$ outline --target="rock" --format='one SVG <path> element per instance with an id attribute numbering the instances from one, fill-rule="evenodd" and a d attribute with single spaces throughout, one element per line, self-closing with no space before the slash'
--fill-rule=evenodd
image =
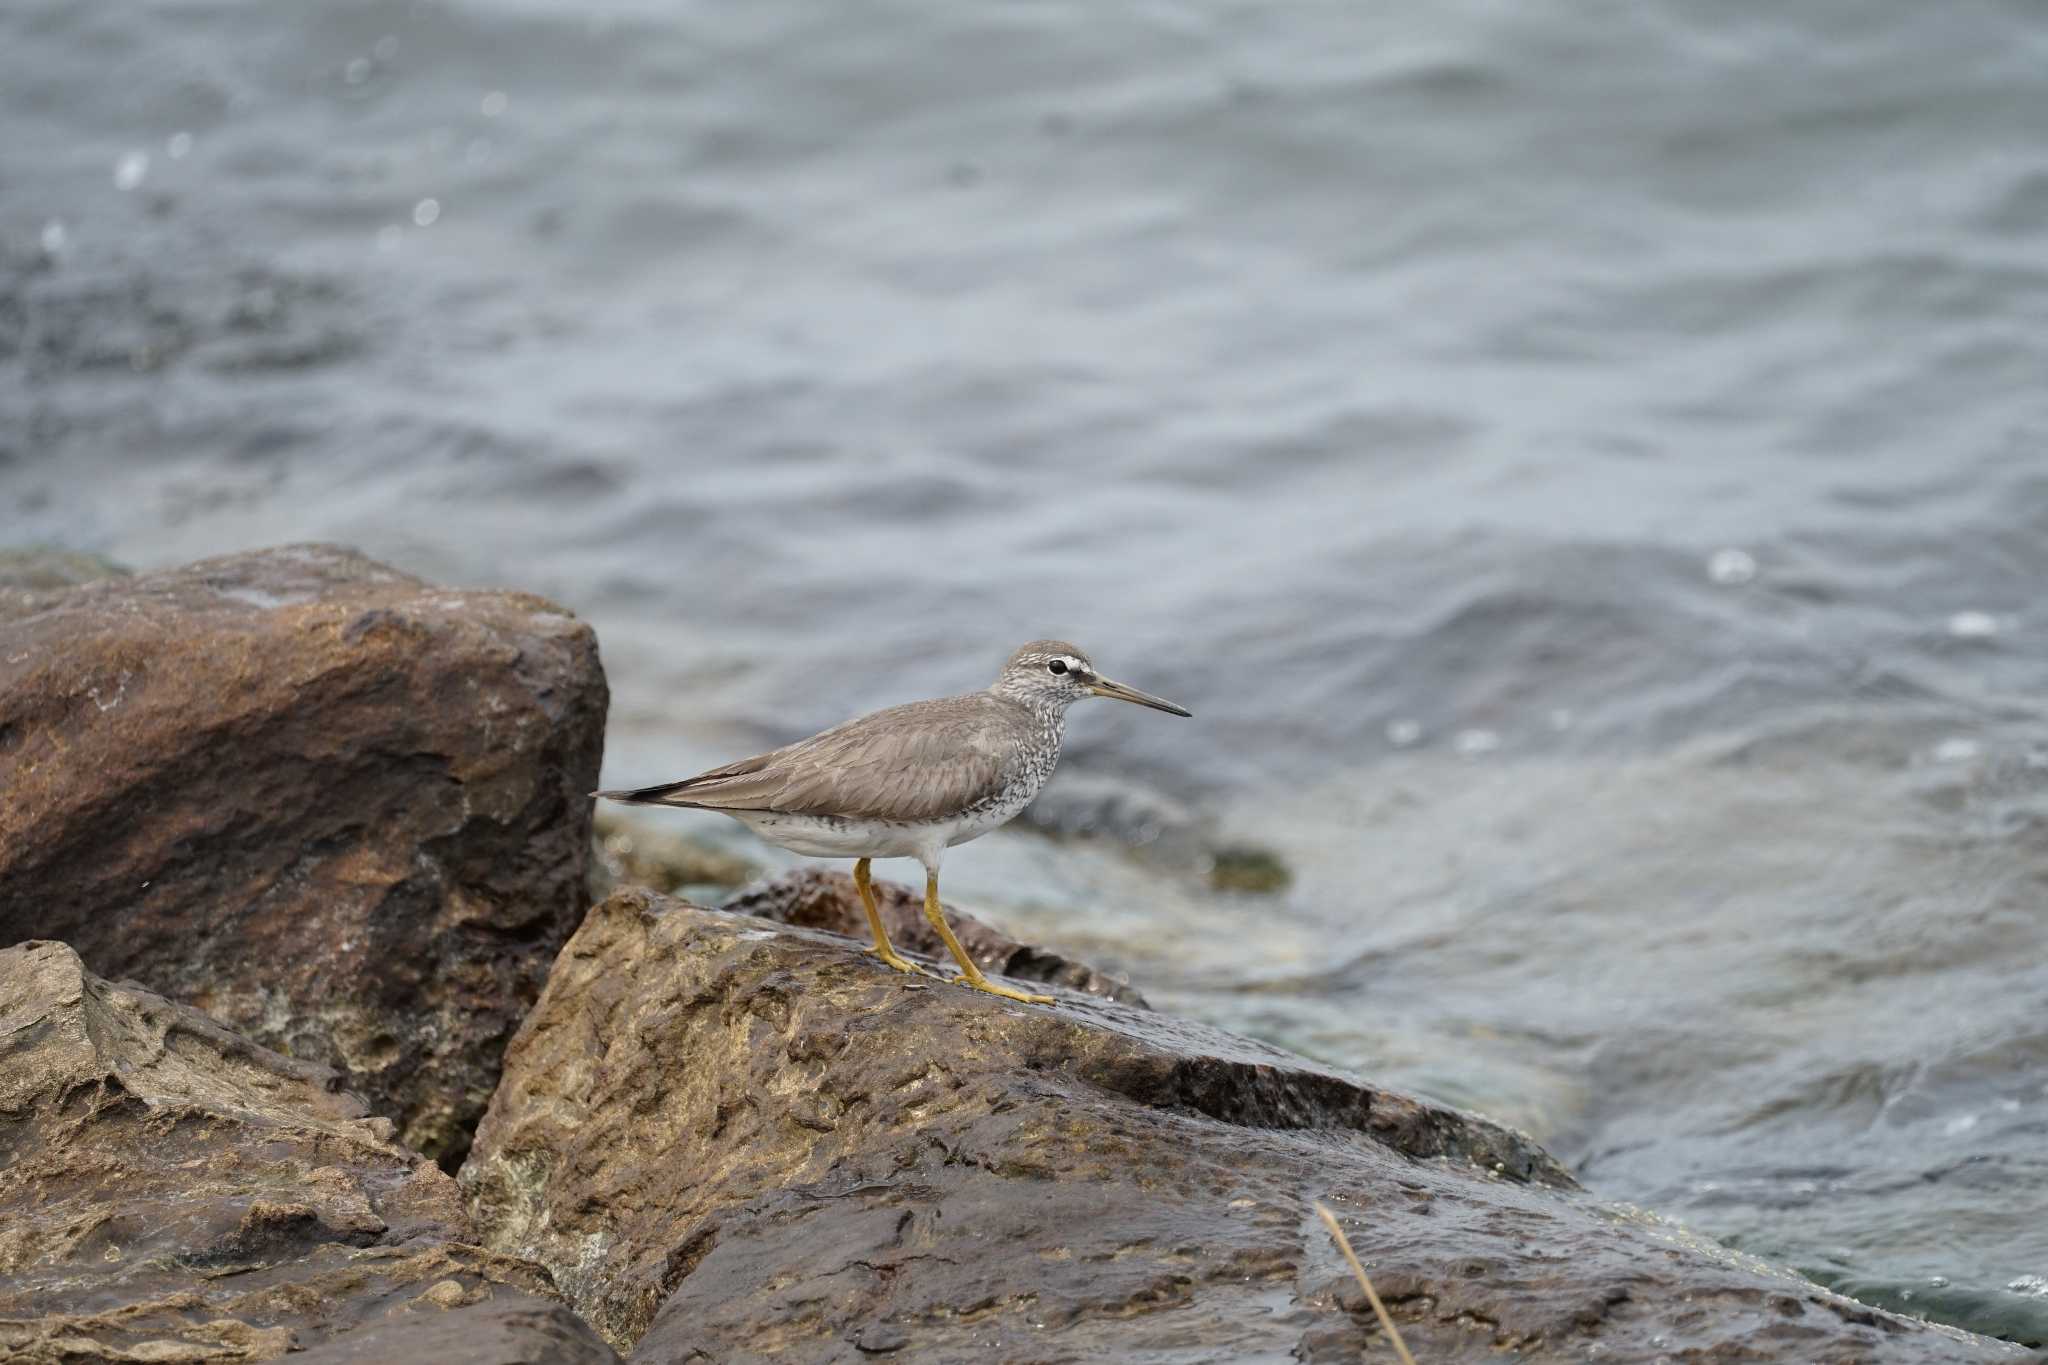
<path id="1" fill-rule="evenodd" d="M 637 886 L 664 893 L 678 893 L 693 888 L 739 888 L 761 875 L 757 864 L 700 839 L 657 828 L 601 803 L 594 814 L 595 841 L 590 875 L 591 903 L 602 899 L 621 886 Z"/>
<path id="2" fill-rule="evenodd" d="M 0 1357 L 10 1362 L 265 1360 L 326 1340 L 387 1332 L 419 1316 L 444 1317 L 447 1306 L 488 1302 L 502 1318 L 519 1306 L 538 1319 L 555 1308 L 545 1271 L 478 1248 L 454 1181 L 430 1161 L 392 1141 L 392 1124 L 340 1089 L 336 1072 L 256 1047 L 189 1007 L 92 976 L 65 944 L 36 942 L 0 950 Z M 450 1363 L 484 1356 L 436 1353 Z"/>
<path id="3" fill-rule="evenodd" d="M 45 547 L 0 550 L 0 592 L 23 596 L 32 593 L 48 593 L 107 578 L 128 576 L 128 570 L 101 556 Z"/>
<path id="4" fill-rule="evenodd" d="M 313 1350 L 290 1357 L 293 1365 L 393 1365 L 397 1362 L 420 1362 L 426 1365 L 615 1365 L 619 1358 L 591 1328 L 566 1307 L 522 1297 L 496 1298 L 443 1312 L 416 1312 L 350 1333 Z"/>
<path id="5" fill-rule="evenodd" d="M 1830 1363 L 2009 1359 L 2001 1344 L 1876 1311 L 1651 1218 L 1599 1204 L 1529 1140 L 1475 1117 L 1365 1085 L 1283 1053 L 1169 1017 L 1067 992 L 1058 1008 L 1030 1007 L 889 972 L 845 939 L 624 890 L 590 912 L 507 1054 L 505 1076 L 461 1177 L 489 1246 L 548 1264 L 572 1304 L 633 1360 L 848 1360 L 875 1353 L 922 1361 L 1077 1360 L 1389 1359 L 1391 1355 L 1310 1202 L 1331 1201 L 1420 1361 L 1751 1359 Z"/>
<path id="6" fill-rule="evenodd" d="M 301 546 L 250 553 L 44 595 L 0 594 L 0 891 L 0 943 L 62 937 L 101 975 L 135 978 L 291 1055 L 332 1063 L 419 1149 L 454 1165 L 494 1085 L 504 1042 L 537 995 L 549 963 L 581 914 L 606 693 L 592 631 L 556 607 L 523 594 L 443 591 L 335 547 Z"/>
<path id="7" fill-rule="evenodd" d="M 1133 847 L 1154 847 L 1170 860 L 1176 857 L 1191 862 L 1198 858 L 1210 834 L 1205 821 L 1194 809 L 1168 795 L 1132 779 L 1069 769 L 1058 773 L 1021 816 L 1024 824 L 1051 835 L 1106 837 Z"/>
<path id="8" fill-rule="evenodd" d="M 1021 815 L 1024 825 L 1055 837 L 1106 838 L 1124 844 L 1150 867 L 1204 878 L 1214 890 L 1242 894 L 1273 895 L 1291 884 L 1292 874 L 1277 851 L 1219 834 L 1213 820 L 1165 794 L 1130 779 L 1062 771 Z"/>
<path id="9" fill-rule="evenodd" d="M 873 940 L 851 874 L 808 868 L 786 874 L 725 902 L 724 909 L 781 923 L 824 930 L 858 940 L 863 948 Z M 1049 951 L 1023 944 L 973 916 L 947 907 L 948 919 L 963 947 L 982 969 L 1021 981 L 1053 984 L 1145 1009 L 1149 1006 L 1130 984 Z M 897 949 L 953 967 L 951 956 L 923 914 L 923 891 L 878 879 L 872 883 L 887 932 Z"/>
<path id="10" fill-rule="evenodd" d="M 1220 845 L 1211 852 L 1210 885 L 1220 891 L 1265 895 L 1279 893 L 1291 884 L 1292 874 L 1278 855 L 1271 850 L 1248 844 Z"/>

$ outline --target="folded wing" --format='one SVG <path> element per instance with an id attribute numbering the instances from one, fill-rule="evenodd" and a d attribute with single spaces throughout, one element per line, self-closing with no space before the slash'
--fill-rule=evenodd
<path id="1" fill-rule="evenodd" d="M 786 747 L 715 768 L 679 782 L 597 795 L 632 803 L 908 822 L 943 819 L 996 797 L 1009 782 L 1011 765 L 1023 746 L 1014 742 L 1015 733 L 1028 720 L 1012 713 L 1014 705 L 983 693 L 877 711 Z"/>

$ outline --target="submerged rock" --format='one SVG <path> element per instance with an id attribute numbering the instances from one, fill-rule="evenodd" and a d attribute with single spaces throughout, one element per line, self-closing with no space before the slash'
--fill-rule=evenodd
<path id="1" fill-rule="evenodd" d="M 1212 851 L 1209 879 L 1212 886 L 1221 891 L 1268 895 L 1283 891 L 1291 884 L 1292 874 L 1276 852 L 1253 845 L 1232 844 L 1218 847 Z"/>
<path id="2" fill-rule="evenodd" d="M 820 929 L 869 943 L 872 934 L 851 875 L 808 867 L 784 875 L 726 901 L 723 909 L 792 925 Z M 1023 944 L 976 917 L 947 906 L 948 920 L 963 948 L 983 970 L 1021 981 L 1053 984 L 1142 1008 L 1149 1006 L 1130 984 L 1048 950 Z M 923 913 L 923 892 L 888 880 L 871 882 L 885 927 L 898 951 L 927 958 L 952 971 L 952 958 Z"/>
<path id="3" fill-rule="evenodd" d="M 589 882 L 593 904 L 621 886 L 637 886 L 664 893 L 677 893 L 696 888 L 739 888 L 761 875 L 758 865 L 702 839 L 652 827 L 649 822 L 635 820 L 600 802 L 594 814 L 594 847 Z"/>
<path id="4" fill-rule="evenodd" d="M 419 1149 L 454 1164 L 495 1083 L 503 1043 L 538 994 L 547 966 L 581 914 L 606 691 L 591 630 L 552 604 L 521 594 L 443 591 L 336 547 L 300 546 L 251 553 L 49 593 L 0 594 L 0 899 L 0 942 L 61 937 L 100 974 L 135 978 L 291 1055 L 333 1063 Z"/>
<path id="5" fill-rule="evenodd" d="M 269 1360 L 321 1342 L 384 1341 L 452 1311 L 486 1303 L 499 1318 L 522 1313 L 566 1332 L 544 1270 L 477 1247 L 455 1182 L 426 1158 L 393 1142 L 391 1124 L 339 1089 L 336 1072 L 254 1046 L 192 1009 L 91 975 L 68 946 L 36 942 L 0 950 L 0 1358 L 12 1362 Z M 433 1354 L 345 1355 L 333 1359 L 432 1359 L 443 1365 L 519 1358 L 461 1348 L 461 1337 L 442 1336 Z M 578 1323 L 585 1336 L 584 1361 L 612 1358 Z"/>
<path id="6" fill-rule="evenodd" d="M 1070 769 L 1057 774 L 1021 816 L 1022 823 L 1052 835 L 1105 837 L 1135 848 L 1145 848 L 1167 861 L 1182 861 L 1192 866 L 1200 861 L 1210 836 L 1207 822 L 1194 809 L 1164 793 L 1130 779 Z"/>
<path id="7" fill-rule="evenodd" d="M 1649 1218 L 1599 1204 L 1527 1138 L 1466 1114 L 1374 1088 L 1271 1049 L 1165 1016 L 1069 993 L 1058 1008 L 1028 1007 L 889 971 L 843 938 L 624 890 L 590 912 L 507 1055 L 505 1076 L 461 1178 L 490 1246 L 548 1264 L 572 1303 L 636 1362 L 773 1358 L 827 1362 L 901 1351 L 904 1360 L 1352 1360 L 1387 1347 L 1310 1205 L 1332 1202 L 1420 1360 L 1748 1359 L 1835 1362 L 2007 1359 L 2002 1345 L 1876 1311 Z"/>
<path id="8" fill-rule="evenodd" d="M 1220 834 L 1213 820 L 1165 794 L 1126 778 L 1070 772 L 1058 774 L 1020 817 L 1024 825 L 1055 837 L 1105 838 L 1120 843 L 1151 866 L 1206 880 L 1213 889 L 1228 893 L 1271 895 L 1289 887 L 1293 875 L 1277 851 Z"/>

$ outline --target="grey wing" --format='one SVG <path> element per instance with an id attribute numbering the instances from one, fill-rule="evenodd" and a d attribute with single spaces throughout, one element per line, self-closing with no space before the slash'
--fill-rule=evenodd
<path id="1" fill-rule="evenodd" d="M 1005 786 L 1008 769 L 1018 749 L 1013 732 L 1017 723 L 1002 703 L 983 694 L 893 708 L 868 715 L 779 750 L 730 764 L 682 782 L 630 795 L 645 801 L 712 808 L 904 821 L 939 819 L 994 797 Z"/>

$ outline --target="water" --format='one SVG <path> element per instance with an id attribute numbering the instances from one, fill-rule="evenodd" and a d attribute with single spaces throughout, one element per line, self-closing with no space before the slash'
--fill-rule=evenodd
<path id="1" fill-rule="evenodd" d="M 56 542 L 151 566 L 290 538 L 338 538 L 433 578 L 545 592 L 597 623 L 616 696 L 607 780 L 654 781 L 904 698 L 982 684 L 1013 643 L 1049 632 L 1083 641 L 1110 673 L 1193 706 L 1195 723 L 1100 703 L 1075 715 L 1068 769 L 1199 811 L 1218 836 L 1275 848 L 1296 873 L 1283 895 L 1224 897 L 1172 860 L 1006 831 L 953 855 L 948 890 L 1014 928 L 1129 969 L 1158 1001 L 1525 1124 L 1605 1191 L 1887 1304 L 2035 1342 L 2048 1333 L 2048 729 L 2042 722 L 2048 564 L 2048 30 L 2026 4 L 1453 3 L 1426 7 L 751 5 L 14 0 L 0 32 L 0 543 Z"/>

